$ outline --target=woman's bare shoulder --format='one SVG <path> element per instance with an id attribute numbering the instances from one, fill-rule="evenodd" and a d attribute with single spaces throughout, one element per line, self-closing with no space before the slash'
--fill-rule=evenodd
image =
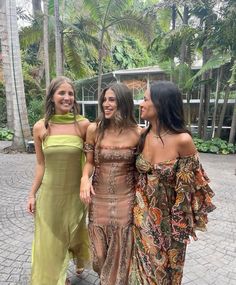
<path id="1" fill-rule="evenodd" d="M 185 133 L 177 134 L 176 136 L 178 148 L 178 152 L 180 157 L 185 156 L 191 155 L 195 153 L 196 153 L 196 148 L 193 141 L 192 136 L 188 133 L 187 132 Z"/>
<path id="2" fill-rule="evenodd" d="M 97 123 L 93 122 L 89 124 L 87 131 L 90 133 L 96 133 L 96 132 L 98 128 L 98 127 Z"/>
<path id="3" fill-rule="evenodd" d="M 87 129 L 90 124 L 91 124 L 89 120 L 85 118 L 85 119 L 78 122 L 81 127 Z"/>
<path id="4" fill-rule="evenodd" d="M 33 127 L 33 130 L 36 131 L 42 131 L 44 128 L 45 130 L 44 119 L 41 119 L 35 123 Z"/>

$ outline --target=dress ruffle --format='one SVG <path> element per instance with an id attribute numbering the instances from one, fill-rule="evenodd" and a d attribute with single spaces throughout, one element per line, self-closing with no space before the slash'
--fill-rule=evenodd
<path id="1" fill-rule="evenodd" d="M 172 208 L 172 235 L 174 239 L 180 242 L 189 242 L 189 236 L 192 236 L 195 240 L 197 239 L 195 231 L 198 230 L 205 231 L 208 221 L 207 214 L 217 208 L 212 204 L 211 199 L 214 195 L 214 193 L 209 186 L 210 181 L 200 163 L 197 155 L 193 156 L 186 157 L 178 159 L 178 166 L 176 174 L 176 198 L 175 203 Z"/>

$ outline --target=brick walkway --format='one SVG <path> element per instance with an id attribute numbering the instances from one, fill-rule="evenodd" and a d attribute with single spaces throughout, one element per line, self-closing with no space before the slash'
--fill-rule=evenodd
<path id="1" fill-rule="evenodd" d="M 184 275 L 183 285 L 236 285 L 236 205 L 236 155 L 221 156 L 206 154 L 201 154 L 201 160 L 206 171 L 212 181 L 211 185 L 216 194 L 214 201 L 218 209 L 210 214 L 208 231 L 205 233 L 198 233 L 199 241 L 191 243 L 188 247 Z M 33 219 L 25 210 L 27 193 L 28 193 L 32 180 L 34 171 L 35 155 L 31 154 L 6 154 L 0 153 L 0 266 L 0 285 L 28 285 L 30 270 L 30 258 L 31 244 L 33 232 Z M 68 270 L 68 274 L 71 279 L 73 285 L 86 285 L 99 284 L 99 280 L 96 274 L 91 270 L 86 270 L 82 275 L 80 279 L 75 276 L 72 264 Z M 9 143 L 4 142 L 0 142 L 0 150 Z"/>

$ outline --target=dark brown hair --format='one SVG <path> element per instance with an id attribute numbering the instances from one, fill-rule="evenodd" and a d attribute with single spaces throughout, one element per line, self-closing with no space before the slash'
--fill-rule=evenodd
<path id="1" fill-rule="evenodd" d="M 101 111 L 101 115 L 99 119 L 97 120 L 98 122 L 98 137 L 102 138 L 104 134 L 105 129 L 107 129 L 111 123 L 111 120 L 105 118 L 103 107 L 103 103 L 106 91 L 110 89 L 113 91 L 116 97 L 117 108 L 117 112 L 114 117 L 113 122 L 117 128 L 121 130 L 125 128 L 133 128 L 137 126 L 137 124 L 134 115 L 134 105 L 132 93 L 131 91 L 125 84 L 121 83 L 113 83 L 104 88 L 104 89 L 101 94 L 99 100 L 99 106 Z"/>
<path id="2" fill-rule="evenodd" d="M 166 129 L 173 133 L 189 133 L 191 136 L 191 132 L 187 128 L 185 124 L 184 117 L 182 96 L 180 91 L 175 84 L 169 81 L 160 81 L 156 82 L 152 82 L 150 86 L 150 96 L 156 110 L 158 123 L 157 135 L 161 138 L 160 134 L 161 130 Z M 140 144 L 139 142 L 138 153 L 142 152 L 146 136 L 150 130 L 152 126 L 150 124 L 146 131 L 141 135 Z"/>

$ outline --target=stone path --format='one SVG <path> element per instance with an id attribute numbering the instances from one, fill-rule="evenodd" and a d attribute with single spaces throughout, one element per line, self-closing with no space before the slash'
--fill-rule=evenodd
<path id="1" fill-rule="evenodd" d="M 188 247 L 184 274 L 183 285 L 236 285 L 236 172 L 236 155 L 222 156 L 206 154 L 201 154 L 201 160 L 208 175 L 212 181 L 211 185 L 216 194 L 214 201 L 217 207 L 215 211 L 209 215 L 209 224 L 207 233 L 198 233 L 199 241 L 191 243 Z M 27 194 L 31 184 L 34 171 L 35 155 L 31 154 L 8 154 L 0 153 L 0 285 L 28 285 L 30 270 L 30 255 L 33 230 L 33 219 L 25 210 L 26 200 Z M 99 280 L 96 274 L 91 270 L 86 270 L 79 278 L 74 275 L 72 264 L 68 271 L 68 275 L 71 279 L 73 285 L 99 285 Z M 5 142 L 0 142 L 0 150 L 8 144 Z"/>

